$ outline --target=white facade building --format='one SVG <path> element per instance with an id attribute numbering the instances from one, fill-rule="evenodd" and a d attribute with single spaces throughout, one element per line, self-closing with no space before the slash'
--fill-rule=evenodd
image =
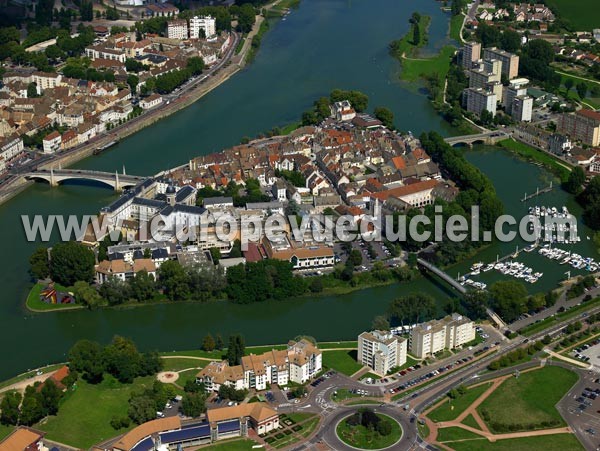
<path id="1" fill-rule="evenodd" d="M 167 27 L 167 38 L 172 39 L 184 40 L 188 38 L 188 24 L 186 20 L 174 20 L 168 22 Z"/>
<path id="2" fill-rule="evenodd" d="M 511 115 L 514 120 L 521 122 L 531 122 L 532 118 L 533 106 L 533 98 L 529 96 L 519 96 L 514 99 L 512 107 Z"/>
<path id="3" fill-rule="evenodd" d="M 442 351 L 445 349 L 451 349 L 456 348 L 475 339 L 475 327 L 473 322 L 466 317 L 459 315 L 455 313 L 440 320 L 433 320 L 416 326 L 411 330 L 409 347 L 411 354 L 418 358 L 424 358 Z"/>
<path id="4" fill-rule="evenodd" d="M 405 364 L 407 359 L 407 340 L 397 336 L 388 331 L 382 331 L 376 330 L 371 332 L 363 332 L 358 337 L 358 350 L 357 359 L 359 363 L 369 367 L 376 373 L 383 376 L 387 374 L 391 369 Z"/>
<path id="5" fill-rule="evenodd" d="M 190 19 L 189 26 L 189 34 L 191 39 L 199 39 L 201 36 L 200 30 L 203 30 L 204 33 L 204 37 L 208 38 L 212 37 L 216 35 L 216 19 L 211 16 L 195 16 Z"/>
<path id="6" fill-rule="evenodd" d="M 466 98 L 465 101 L 467 111 L 469 111 L 479 115 L 485 110 L 489 111 L 494 117 L 496 113 L 497 95 L 492 92 L 488 92 L 480 88 L 469 88 L 465 90 L 464 94 Z"/>

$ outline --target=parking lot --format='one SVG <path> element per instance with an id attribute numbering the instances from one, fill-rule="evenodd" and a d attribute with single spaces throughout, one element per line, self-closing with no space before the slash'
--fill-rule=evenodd
<path id="1" fill-rule="evenodd" d="M 574 356 L 597 367 L 600 367 L 600 340 L 596 340 L 591 346 L 587 344 L 580 348 L 578 348 L 573 352 Z"/>

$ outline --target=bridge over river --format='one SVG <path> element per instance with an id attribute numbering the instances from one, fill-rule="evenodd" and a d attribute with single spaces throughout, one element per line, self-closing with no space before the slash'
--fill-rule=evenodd
<path id="1" fill-rule="evenodd" d="M 123 174 L 89 170 L 65 169 L 40 169 L 35 171 L 24 173 L 23 176 L 31 180 L 42 180 L 47 182 L 52 186 L 57 186 L 62 182 L 69 180 L 85 180 L 97 182 L 105 184 L 111 187 L 116 191 L 120 191 L 128 187 L 134 186 L 147 178 L 147 177 Z"/>
<path id="2" fill-rule="evenodd" d="M 502 131 L 492 131 L 484 133 L 477 134 L 458 136 L 445 138 L 445 142 L 451 145 L 451 146 L 462 145 L 472 146 L 474 144 L 482 144 L 493 145 L 503 140 L 510 138 L 510 135 Z"/>

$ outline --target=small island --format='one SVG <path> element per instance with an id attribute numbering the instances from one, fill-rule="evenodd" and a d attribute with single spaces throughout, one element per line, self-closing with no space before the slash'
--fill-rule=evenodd
<path id="1" fill-rule="evenodd" d="M 374 412 L 372 409 L 362 408 L 355 413 L 339 422 L 336 428 L 336 434 L 344 443 L 355 448 L 371 450 L 384 449 L 393 445 L 401 439 L 402 435 L 402 429 L 398 422 L 386 415 Z"/>

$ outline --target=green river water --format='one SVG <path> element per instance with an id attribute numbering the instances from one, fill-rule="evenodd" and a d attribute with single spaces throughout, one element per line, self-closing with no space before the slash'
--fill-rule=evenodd
<path id="1" fill-rule="evenodd" d="M 77 167 L 111 171 L 125 167 L 128 173 L 145 175 L 185 163 L 190 157 L 215 151 L 237 143 L 242 138 L 297 120 L 314 99 L 336 88 L 361 90 L 370 96 L 370 109 L 381 104 L 394 110 L 397 127 L 416 133 L 433 129 L 447 135 L 452 132 L 433 111 L 424 95 L 398 81 L 398 64 L 388 55 L 387 44 L 407 32 L 409 16 L 415 11 L 432 16 L 427 51 L 434 51 L 448 41 L 448 16 L 433 0 L 302 0 L 301 6 L 285 19 L 272 24 L 254 63 L 190 107 L 131 137 L 103 154 L 80 162 Z M 248 344 L 282 343 L 299 334 L 310 334 L 321 340 L 354 339 L 359 332 L 369 327 L 373 316 L 385 312 L 390 299 L 411 291 L 426 291 L 441 301 L 454 294 L 434 280 L 422 279 L 410 284 L 380 287 L 338 296 L 307 298 L 242 306 L 225 303 L 152 305 L 147 307 L 33 314 L 25 309 L 24 300 L 31 284 L 27 273 L 28 257 L 38 244 L 26 241 L 19 217 L 24 214 L 93 214 L 116 197 L 112 191 L 94 186 L 70 185 L 54 188 L 39 184 L 0 207 L 0 228 L 4 233 L 0 278 L 2 293 L 0 300 L 0 381 L 24 370 L 64 359 L 66 351 L 76 340 L 84 337 L 106 342 L 115 334 L 130 336 L 143 349 L 175 350 L 197 348 L 206 333 L 243 333 Z M 468 158 L 490 176 L 510 213 L 522 214 L 527 210 L 519 200 L 523 193 L 547 184 L 551 175 L 536 166 L 518 160 L 505 152 L 481 147 L 468 152 Z M 566 269 L 531 252 L 521 259 L 546 274 L 532 289 L 549 289 Z M 578 208 L 567 194 L 557 189 L 538 200 L 546 205 L 567 206 L 576 213 Z M 514 244 L 491 246 L 476 259 L 491 260 L 514 249 Z M 582 253 L 595 254 L 583 231 L 584 241 L 578 245 Z M 470 261 L 450 270 L 464 273 Z M 481 280 L 493 281 L 495 276 L 488 272 Z"/>

